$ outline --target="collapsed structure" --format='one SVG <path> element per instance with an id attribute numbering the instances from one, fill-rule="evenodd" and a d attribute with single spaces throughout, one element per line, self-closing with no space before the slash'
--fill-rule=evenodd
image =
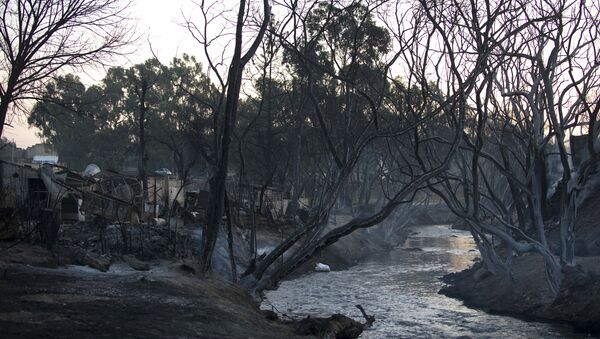
<path id="1" fill-rule="evenodd" d="M 128 175 L 109 170 L 102 170 L 96 165 L 90 165 L 80 173 L 54 163 L 21 164 L 0 160 L 0 188 L 3 193 L 0 199 L 0 239 L 11 239 L 17 236 L 19 221 L 62 224 L 99 218 L 104 221 L 115 223 L 168 222 L 170 217 L 175 215 L 188 217 L 196 220 L 204 218 L 208 204 L 209 196 L 207 180 L 199 179 L 190 180 L 186 183 L 169 175 L 150 175 L 146 202 L 144 198 L 142 183 L 133 175 Z M 249 190 L 256 195 L 263 194 L 261 209 L 275 220 L 283 217 L 288 203 L 285 194 L 274 189 L 251 186 Z M 257 206 L 259 199 L 255 199 Z"/>

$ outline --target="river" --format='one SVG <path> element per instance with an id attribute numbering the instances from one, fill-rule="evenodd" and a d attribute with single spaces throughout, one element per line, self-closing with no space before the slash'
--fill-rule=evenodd
<path id="1" fill-rule="evenodd" d="M 361 304 L 369 314 L 375 315 L 376 319 L 374 326 L 363 333 L 361 338 L 446 338 L 450 337 L 501 338 L 580 338 L 585 336 L 573 332 L 569 326 L 536 322 L 529 322 L 506 316 L 494 315 L 464 306 L 461 301 L 444 296 L 437 293 L 444 284 L 438 279 L 448 273 L 462 270 L 470 266 L 479 257 L 469 232 L 451 229 L 446 226 L 421 226 L 411 230 L 411 234 L 403 246 L 386 255 L 368 260 L 347 270 L 308 274 L 296 279 L 283 282 L 278 290 L 268 292 L 262 306 L 266 309 L 273 308 L 294 318 L 304 317 L 308 315 L 326 316 L 339 312 L 362 322 L 360 312 L 354 305 Z"/>

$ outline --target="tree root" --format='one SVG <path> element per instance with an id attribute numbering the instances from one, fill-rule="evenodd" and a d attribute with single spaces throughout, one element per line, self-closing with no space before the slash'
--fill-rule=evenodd
<path id="1" fill-rule="evenodd" d="M 361 312 L 366 321 L 364 324 L 350 318 L 344 315 L 338 314 L 334 314 L 328 318 L 310 317 L 310 316 L 297 322 L 295 326 L 295 333 L 303 335 L 314 335 L 323 338 L 350 339 L 356 338 L 367 328 L 371 327 L 375 321 L 375 317 L 366 313 L 361 305 L 355 305 Z"/>

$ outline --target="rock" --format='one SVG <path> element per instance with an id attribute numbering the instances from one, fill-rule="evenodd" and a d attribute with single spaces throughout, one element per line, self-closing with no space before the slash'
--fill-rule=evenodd
<path id="1" fill-rule="evenodd" d="M 179 269 L 186 273 L 194 275 L 196 272 L 195 268 L 191 265 L 189 265 L 185 263 L 184 263 L 180 265 L 179 264 Z"/>
<path id="2" fill-rule="evenodd" d="M 108 270 L 111 264 L 110 260 L 108 258 L 95 254 L 91 252 L 87 252 L 83 257 L 83 262 L 84 264 L 103 272 L 109 271 Z"/>
<path id="3" fill-rule="evenodd" d="M 131 267 L 136 270 L 141 271 L 147 271 L 150 269 L 150 265 L 147 263 L 139 260 L 133 256 L 131 255 L 123 255 L 123 260 Z"/>

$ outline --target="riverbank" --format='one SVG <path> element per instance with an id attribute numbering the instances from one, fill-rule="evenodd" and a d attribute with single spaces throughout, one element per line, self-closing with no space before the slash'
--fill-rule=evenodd
<path id="1" fill-rule="evenodd" d="M 545 321 L 562 322 L 573 325 L 578 332 L 600 335 L 600 257 L 585 257 L 577 258 L 578 265 L 574 268 L 564 272 L 564 279 L 558 296 L 554 299 L 545 282 L 543 261 L 540 256 L 533 254 L 526 254 L 515 258 L 512 263 L 513 273 L 512 279 L 502 275 L 493 275 L 486 272 L 481 263 L 477 263 L 472 267 L 463 271 L 446 275 L 442 280 L 449 285 L 442 288 L 439 293 L 463 301 L 466 306 L 482 309 L 488 312 L 508 315 L 529 320 L 533 319 Z"/>
<path id="2" fill-rule="evenodd" d="M 576 267 L 564 271 L 564 279 L 558 295 L 554 298 L 546 286 L 543 260 L 539 255 L 531 253 L 513 257 L 511 265 L 513 272 L 513 279 L 500 275 L 495 276 L 486 272 L 481 263 L 461 272 L 447 275 L 442 280 L 450 285 L 441 289 L 440 293 L 463 301 L 466 305 L 518 317 L 570 323 L 584 333 L 600 334 L 600 228 L 597 223 L 600 218 L 600 195 L 593 195 L 586 200 L 579 209 L 575 223 Z M 550 247 L 557 256 L 560 250 L 557 222 L 558 215 L 551 215 L 546 223 Z"/>
<path id="3" fill-rule="evenodd" d="M 147 229 L 143 237 L 135 237 L 129 248 L 130 254 L 123 254 L 123 245 L 119 236 L 105 231 L 101 237 L 89 233 L 89 229 L 81 225 L 65 225 L 58 245 L 52 251 L 26 242 L 4 242 L 0 248 L 0 337 L 32 338 L 37 337 L 172 337 L 239 338 L 323 337 L 332 334 L 355 338 L 363 331 L 362 323 L 338 314 L 322 318 L 315 317 L 278 320 L 276 314 L 262 311 L 254 298 L 243 288 L 229 282 L 229 260 L 224 239 L 219 239 L 213 262 L 218 266 L 213 279 L 204 279 L 195 274 L 194 255 L 180 258 L 169 251 L 165 237 L 160 235 L 160 229 Z M 180 236 L 179 253 L 188 248 L 195 248 L 201 234 L 193 228 Z M 237 237 L 236 262 L 241 264 L 247 246 Z"/>
<path id="4" fill-rule="evenodd" d="M 384 256 L 397 247 L 403 244 L 411 231 L 393 217 L 379 225 L 364 229 L 359 229 L 344 237 L 327 247 L 315 253 L 315 255 L 289 275 L 286 280 L 293 279 L 306 274 L 313 273 L 316 263 L 323 263 L 329 266 L 332 271 L 337 271 L 346 270 L 374 256 Z M 264 228 L 258 231 L 258 244 L 259 254 L 273 250 L 282 240 L 280 233 L 290 234 L 294 232 L 293 226 L 289 224 L 281 224 L 274 228 Z"/>
<path id="5" fill-rule="evenodd" d="M 47 268 L 16 264 L 3 265 L 0 271 L 0 319 L 1 337 L 12 338 L 67 337 L 191 337 L 214 338 L 262 338 L 301 337 L 293 333 L 293 328 L 274 321 L 267 320 L 254 301 L 242 288 L 220 279 L 200 279 L 191 274 L 188 267 L 179 263 L 163 262 L 152 264 L 150 270 L 143 272 L 136 271 L 123 263 L 114 263 L 106 273 L 83 266 L 69 266 L 57 268 Z"/>
<path id="6" fill-rule="evenodd" d="M 373 326 L 364 333 L 366 338 L 511 338 L 577 338 L 584 337 L 573 332 L 571 326 L 525 321 L 507 316 L 487 313 L 481 310 L 464 306 L 461 301 L 437 293 L 445 285 L 439 278 L 451 272 L 458 272 L 470 267 L 478 256 L 473 240 L 468 232 L 450 229 L 446 225 L 410 227 L 407 241 L 401 246 L 384 255 L 377 255 L 346 270 L 339 270 L 326 273 L 315 273 L 284 281 L 278 290 L 266 292 L 266 302 L 261 306 L 265 309 L 275 309 L 295 318 L 336 313 L 341 313 L 360 321 L 362 316 L 353 305 L 361 304 L 368 313 L 374 315 L 376 320 Z"/>

